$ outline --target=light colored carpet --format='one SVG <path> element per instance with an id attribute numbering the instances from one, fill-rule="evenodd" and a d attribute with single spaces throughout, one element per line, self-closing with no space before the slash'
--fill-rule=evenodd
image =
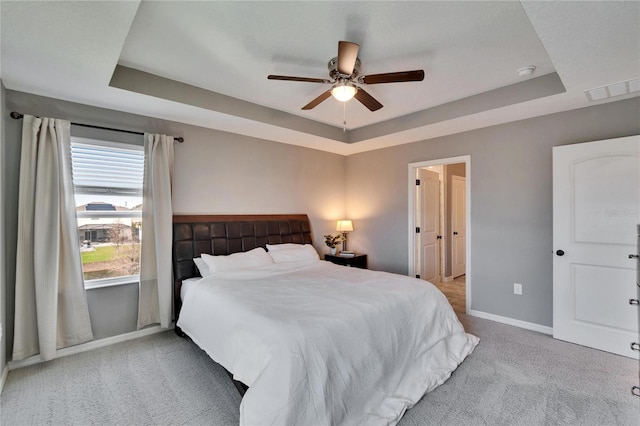
<path id="1" fill-rule="evenodd" d="M 175 425 L 188 424 L 229 425 L 238 424 L 240 396 L 223 369 L 189 340 L 178 337 L 171 331 L 87 352 L 16 370 L 10 372 L 0 399 L 0 425 L 7 425 Z"/>
<path id="2" fill-rule="evenodd" d="M 238 425 L 240 397 L 224 371 L 192 343 L 167 332 L 17 370 L 11 371 L 0 399 L 0 425 L 170 425 Z M 554 340 L 548 336 L 476 318 L 461 315 L 465 328 L 481 338 L 479 346 L 447 382 L 426 396 L 405 414 L 399 425 L 583 425 L 639 425 L 640 401 L 630 394 L 630 387 L 638 382 L 638 362 L 618 356 Z"/>
<path id="3" fill-rule="evenodd" d="M 414 407 L 407 411 L 400 425 L 580 425 L 585 426 L 630 425 L 638 426 L 640 422 L 640 400 L 630 394 L 631 388 L 638 380 L 638 361 L 556 340 L 546 335 L 464 315 L 459 315 L 467 331 L 480 337 L 480 344 L 445 384 L 428 394 Z"/>

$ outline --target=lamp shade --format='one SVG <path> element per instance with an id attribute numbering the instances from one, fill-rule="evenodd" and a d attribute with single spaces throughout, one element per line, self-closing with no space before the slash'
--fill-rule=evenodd
<path id="1" fill-rule="evenodd" d="M 353 225 L 351 220 L 338 220 L 337 223 L 336 230 L 340 232 L 349 232 L 353 231 Z"/>

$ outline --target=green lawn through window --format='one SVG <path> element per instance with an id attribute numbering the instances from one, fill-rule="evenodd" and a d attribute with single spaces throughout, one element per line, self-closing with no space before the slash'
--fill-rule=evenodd
<path id="1" fill-rule="evenodd" d="M 112 260 L 115 256 L 116 250 L 116 246 L 99 246 L 95 247 L 95 251 L 86 251 L 81 253 L 82 261 L 83 264 L 93 263 L 100 262 L 107 262 Z"/>
<path id="2" fill-rule="evenodd" d="M 140 257 L 140 242 L 136 243 L 127 243 L 116 245 L 94 245 L 93 250 L 81 252 L 83 274 L 85 281 L 106 278 L 112 278 L 135 275 L 139 275 Z"/>

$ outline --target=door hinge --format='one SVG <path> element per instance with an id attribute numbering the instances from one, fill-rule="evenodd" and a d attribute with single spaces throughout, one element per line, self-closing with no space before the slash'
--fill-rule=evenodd
<path id="1" fill-rule="evenodd" d="M 419 273 L 418 275 L 417 273 L 416 278 L 418 278 L 419 280 L 420 276 Z"/>
<path id="2" fill-rule="evenodd" d="M 420 227 L 416 227 L 416 233 L 420 233 Z"/>
<path id="3" fill-rule="evenodd" d="M 420 179 L 416 179 L 416 185 L 419 186 L 420 184 Z"/>

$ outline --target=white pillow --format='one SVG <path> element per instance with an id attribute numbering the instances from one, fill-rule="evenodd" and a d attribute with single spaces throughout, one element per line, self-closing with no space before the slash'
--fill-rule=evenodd
<path id="1" fill-rule="evenodd" d="M 258 247 L 247 252 L 234 253 L 230 255 L 224 255 L 214 256 L 206 254 L 201 255 L 211 274 L 222 271 L 236 270 L 273 264 L 273 260 L 262 247 Z"/>
<path id="2" fill-rule="evenodd" d="M 201 276 L 202 277 L 206 277 L 212 274 L 210 272 L 208 267 L 205 262 L 202 258 L 198 257 L 199 258 L 194 258 L 193 260 Z"/>
<path id="3" fill-rule="evenodd" d="M 305 245 L 301 244 L 291 243 L 281 243 L 283 244 L 278 244 L 274 245 L 266 244 L 267 250 L 270 252 L 274 251 L 291 250 L 296 249 L 300 250 L 304 249 Z"/>
<path id="4" fill-rule="evenodd" d="M 275 263 L 302 262 L 315 261 L 319 261 L 319 257 L 318 254 L 312 245 L 306 244 L 297 248 L 280 250 L 273 251 L 269 251 L 268 255 L 272 257 Z"/>

